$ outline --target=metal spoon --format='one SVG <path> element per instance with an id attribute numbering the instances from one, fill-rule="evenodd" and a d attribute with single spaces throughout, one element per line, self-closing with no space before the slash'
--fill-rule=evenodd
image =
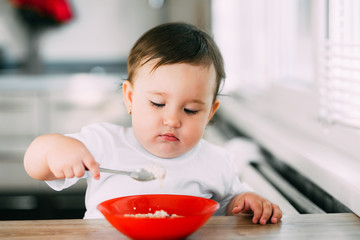
<path id="1" fill-rule="evenodd" d="M 144 168 L 137 169 L 131 172 L 127 171 L 116 170 L 103 168 L 100 167 L 100 172 L 104 172 L 108 173 L 117 174 L 127 175 L 134 179 L 138 181 L 148 181 L 156 179 L 156 176 L 151 172 Z"/>

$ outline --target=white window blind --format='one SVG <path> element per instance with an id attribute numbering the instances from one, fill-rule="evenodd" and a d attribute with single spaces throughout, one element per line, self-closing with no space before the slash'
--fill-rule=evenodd
<path id="1" fill-rule="evenodd" d="M 326 0 L 327 14 L 327 30 L 324 38 L 323 47 L 324 53 L 321 58 L 320 86 L 320 103 L 321 107 L 320 114 L 321 119 L 330 124 L 338 124 L 350 127 L 360 128 L 360 1 L 356 0 Z"/>

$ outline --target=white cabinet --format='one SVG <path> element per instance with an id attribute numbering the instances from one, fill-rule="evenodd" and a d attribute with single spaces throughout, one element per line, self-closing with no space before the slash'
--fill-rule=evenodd
<path id="1" fill-rule="evenodd" d="M 0 91 L 0 136 L 23 135 L 34 135 L 39 133 L 39 121 L 40 123 L 39 114 L 39 99 L 36 92 L 20 91 Z"/>
<path id="2" fill-rule="evenodd" d="M 123 103 L 120 88 L 120 75 L 73 74 L 75 75 L 25 76 L 11 76 L 0 78 L 0 165 L 2 173 L 0 177 L 0 191 L 11 189 L 28 189 L 47 191 L 40 187 L 41 182 L 29 179 L 24 170 L 22 162 L 25 151 L 33 139 L 40 135 L 50 133 L 72 133 L 79 132 L 84 125 L 95 122 L 104 121 L 129 126 L 130 120 Z"/>

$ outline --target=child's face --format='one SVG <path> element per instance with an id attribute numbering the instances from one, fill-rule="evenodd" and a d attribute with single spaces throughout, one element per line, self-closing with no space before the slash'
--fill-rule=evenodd
<path id="1" fill-rule="evenodd" d="M 198 143 L 202 136 L 208 122 L 216 111 L 219 105 L 218 100 L 213 101 L 215 88 L 216 76 L 213 65 L 209 68 L 202 66 L 198 66 L 182 63 L 161 66 L 152 72 L 153 67 L 156 62 L 153 60 L 138 69 L 138 71 L 132 84 L 127 81 L 123 84 L 124 101 L 128 108 L 131 106 L 132 114 L 132 124 L 135 135 L 144 148 L 149 152 L 159 157 L 166 158 L 170 158 L 182 155 L 191 149 Z"/>

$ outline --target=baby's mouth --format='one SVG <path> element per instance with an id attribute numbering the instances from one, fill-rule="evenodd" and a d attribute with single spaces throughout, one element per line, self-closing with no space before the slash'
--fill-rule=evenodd
<path id="1" fill-rule="evenodd" d="M 164 133 L 166 134 L 161 134 L 160 137 L 165 140 L 168 141 L 173 141 L 171 142 L 179 141 L 179 140 L 174 134 L 170 133 Z"/>

